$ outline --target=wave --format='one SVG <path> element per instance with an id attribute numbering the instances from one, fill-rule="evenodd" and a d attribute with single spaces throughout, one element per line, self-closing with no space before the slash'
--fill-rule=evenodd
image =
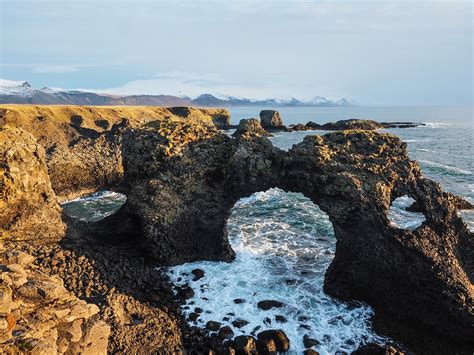
<path id="1" fill-rule="evenodd" d="M 424 122 L 425 126 L 423 127 L 432 128 L 446 128 L 452 125 L 450 123 L 438 122 Z"/>
<path id="2" fill-rule="evenodd" d="M 339 351 L 350 353 L 366 342 L 383 342 L 387 340 L 375 334 L 369 323 L 374 311 L 368 306 L 361 304 L 353 307 L 333 299 L 323 292 L 324 274 L 334 256 L 336 242 L 332 225 L 327 215 L 302 194 L 288 193 L 276 188 L 254 194 L 237 202 L 228 221 L 229 240 L 236 254 L 236 259 L 231 263 L 205 261 L 176 266 L 169 269 L 169 277 L 177 286 L 190 285 L 196 293 L 182 309 L 184 314 L 189 317 L 198 306 L 202 310 L 195 322 L 190 319 L 191 324 L 204 328 L 208 321 L 217 321 L 233 329 L 235 336 L 255 334 L 267 329 L 282 329 L 290 339 L 292 353 L 304 352 L 303 336 L 307 335 L 321 342 L 315 349 L 321 354 L 333 354 Z M 256 303 L 263 300 L 275 300 L 284 303 L 283 307 L 261 310 Z M 194 281 L 192 271 L 195 267 L 204 270 L 206 276 Z M 238 320 L 244 321 L 237 327 Z M 244 301 L 234 302 L 237 298 Z"/>
<path id="3" fill-rule="evenodd" d="M 426 160 L 419 160 L 419 162 L 427 166 L 436 168 L 441 169 L 446 171 L 464 175 L 472 175 L 472 171 L 462 169 L 452 166 Z"/>

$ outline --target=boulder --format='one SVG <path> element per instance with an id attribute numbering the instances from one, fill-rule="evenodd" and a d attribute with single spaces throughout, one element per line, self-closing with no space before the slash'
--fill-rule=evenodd
<path id="1" fill-rule="evenodd" d="M 285 333 L 281 330 L 267 330 L 262 332 L 257 335 L 257 346 L 262 349 L 263 352 L 274 352 L 272 351 L 284 352 L 288 351 L 290 347 L 290 342 L 288 338 Z"/>
<path id="2" fill-rule="evenodd" d="M 260 118 L 261 124 L 264 129 L 277 130 L 285 129 L 284 128 L 283 122 L 282 120 L 279 112 L 274 110 L 264 110 L 260 111 Z"/>
<path id="3" fill-rule="evenodd" d="M 252 354 L 256 353 L 257 349 L 257 347 L 256 342 L 254 338 L 250 336 L 241 335 L 236 337 L 235 337 L 233 341 L 234 343 L 234 348 L 237 354 L 241 355 L 242 354 Z"/>
<path id="4" fill-rule="evenodd" d="M 259 301 L 257 304 L 258 307 L 263 310 L 268 310 L 272 308 L 279 308 L 283 307 L 284 304 L 282 302 L 274 300 L 262 300 L 264 301 Z"/>

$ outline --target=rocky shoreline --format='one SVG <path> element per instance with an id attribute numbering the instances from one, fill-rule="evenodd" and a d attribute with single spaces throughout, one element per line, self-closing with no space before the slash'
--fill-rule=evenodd
<path id="1" fill-rule="evenodd" d="M 381 128 L 400 127 L 399 123 L 377 123 L 373 121 L 347 120 L 312 128 L 342 130 L 321 136 L 309 136 L 287 152 L 276 149 L 266 137 L 273 130 L 286 129 L 277 111 L 262 112 L 260 120 L 242 120 L 233 139 L 220 131 L 231 127 L 228 111 L 187 108 L 105 108 L 81 107 L 10 106 L 0 108 L 0 229 L 4 248 L 0 252 L 3 303 L 13 302 L 0 313 L 3 335 L 0 339 L 0 351 L 45 353 L 84 352 L 203 352 L 242 353 L 284 351 L 289 346 L 277 329 L 269 333 L 229 340 L 228 332 L 222 328 L 217 334 L 189 326 L 179 309 L 189 290 L 173 290 L 166 276 L 154 268 L 197 260 L 233 260 L 234 253 L 227 239 L 225 225 L 231 207 L 242 197 L 273 187 L 302 192 L 328 214 L 333 224 L 337 240 L 336 256 L 325 276 L 326 293 L 346 301 L 365 301 L 375 308 L 374 325 L 379 332 L 386 334 L 418 353 L 468 354 L 472 350 L 473 318 L 474 243 L 472 236 L 456 213 L 458 207 L 473 208 L 467 201 L 442 191 L 439 185 L 423 177 L 417 163 L 410 160 L 404 143 L 394 136 L 372 131 Z M 127 195 L 127 202 L 117 213 L 96 223 L 86 223 L 70 219 L 62 213 L 59 201 L 103 188 L 119 189 Z M 390 227 L 386 214 L 392 200 L 405 194 L 418 201 L 417 209 L 425 214 L 427 221 L 414 232 Z M 51 317 L 40 333 L 31 316 L 45 307 L 56 310 L 56 303 L 75 302 L 86 310 L 71 318 Z M 358 354 L 396 354 L 398 350 L 372 344 L 359 349 Z M 19 290 L 29 284 L 28 293 Z"/>

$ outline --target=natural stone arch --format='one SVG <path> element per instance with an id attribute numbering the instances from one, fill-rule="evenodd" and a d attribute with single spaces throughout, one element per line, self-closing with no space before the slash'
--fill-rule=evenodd
<path id="1" fill-rule="evenodd" d="M 140 221 L 144 246 L 156 260 L 165 265 L 203 259 L 232 261 L 233 253 L 227 240 L 225 225 L 230 210 L 238 199 L 272 187 L 278 187 L 286 191 L 301 192 L 327 213 L 333 225 L 337 240 L 335 257 L 326 274 L 325 291 L 343 300 L 363 300 L 376 309 L 376 324 L 381 330 L 413 344 L 433 341 L 433 333 L 440 350 L 454 343 L 467 350 L 471 344 L 473 312 L 473 266 L 474 244 L 472 236 L 456 214 L 456 207 L 466 202 L 442 191 L 437 184 L 422 177 L 418 164 L 409 159 L 405 144 L 394 136 L 374 132 L 354 131 L 337 132 L 322 136 L 309 136 L 286 153 L 274 147 L 268 139 L 242 135 L 234 139 L 214 131 L 201 132 L 192 140 L 178 140 L 170 148 L 166 136 L 151 129 L 136 130 L 124 139 L 125 179 L 131 189 L 123 211 Z M 427 217 L 426 223 L 415 231 L 397 230 L 390 226 L 387 214 L 392 199 L 403 194 L 416 198 Z"/>

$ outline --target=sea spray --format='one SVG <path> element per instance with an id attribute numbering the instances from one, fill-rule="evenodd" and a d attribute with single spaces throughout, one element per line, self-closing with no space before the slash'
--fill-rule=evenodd
<path id="1" fill-rule="evenodd" d="M 236 259 L 231 263 L 205 261 L 185 264 L 170 268 L 169 273 L 172 282 L 180 286 L 187 284 L 193 288 L 195 295 L 187 301 L 182 311 L 189 317 L 198 307 L 203 310 L 195 322 L 190 320 L 191 324 L 204 327 L 209 320 L 217 321 L 232 328 L 236 336 L 241 334 L 252 335 L 266 329 L 282 329 L 290 339 L 292 350 L 299 352 L 304 351 L 303 338 L 305 334 L 321 343 L 315 348 L 322 354 L 332 354 L 338 350 L 350 352 L 367 342 L 384 342 L 383 338 L 376 335 L 369 324 L 374 311 L 364 304 L 350 305 L 336 301 L 323 292 L 324 273 L 334 256 L 335 238 L 331 223 L 326 214 L 301 194 L 284 192 L 278 189 L 271 189 L 240 200 L 233 209 L 228 222 L 229 241 L 236 253 Z M 283 303 L 283 307 L 266 310 L 259 309 L 257 303 L 264 300 L 275 300 Z M 191 271 L 196 268 L 204 270 L 206 276 L 196 281 Z"/>

